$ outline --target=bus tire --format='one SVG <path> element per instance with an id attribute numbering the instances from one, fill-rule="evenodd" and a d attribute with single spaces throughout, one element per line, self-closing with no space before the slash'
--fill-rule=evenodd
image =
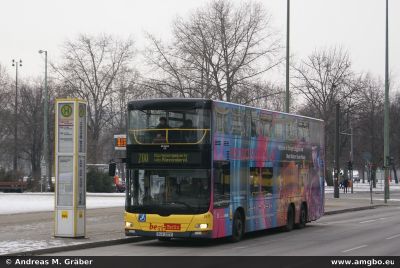
<path id="1" fill-rule="evenodd" d="M 236 210 L 236 211 L 233 218 L 232 229 L 232 235 L 230 239 L 231 242 L 239 242 L 243 237 L 245 229 L 244 226 L 244 217 L 242 213 L 238 210 Z"/>
<path id="2" fill-rule="evenodd" d="M 294 227 L 294 210 L 292 205 L 290 204 L 288 207 L 287 213 L 286 224 L 283 229 L 285 230 L 283 231 L 290 232 Z"/>
<path id="3" fill-rule="evenodd" d="M 171 239 L 170 237 L 158 237 L 157 239 L 160 241 L 164 242 L 168 242 L 172 240 Z"/>
<path id="4" fill-rule="evenodd" d="M 307 210 L 305 205 L 304 202 L 301 206 L 299 217 L 299 223 L 294 226 L 298 229 L 304 228 L 306 226 L 307 220 Z"/>

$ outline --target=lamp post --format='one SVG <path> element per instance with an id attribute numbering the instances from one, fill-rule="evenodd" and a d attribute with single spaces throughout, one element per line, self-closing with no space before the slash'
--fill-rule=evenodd
<path id="1" fill-rule="evenodd" d="M 290 98 L 289 89 L 289 57 L 290 33 L 290 0 L 287 0 L 287 26 L 286 45 L 286 86 L 285 105 L 285 112 L 288 113 L 289 113 L 290 109 L 289 110 L 290 103 L 289 96 Z"/>
<path id="2" fill-rule="evenodd" d="M 47 186 L 49 185 L 51 180 L 50 175 L 50 169 L 49 152 L 48 147 L 49 149 L 48 132 L 48 97 L 47 76 L 47 51 L 45 50 L 39 50 L 40 54 L 44 53 L 45 55 L 45 82 L 44 103 L 44 133 L 43 138 L 44 136 L 43 145 L 43 152 L 46 170 L 46 176 L 47 180 L 45 181 Z"/>
<path id="3" fill-rule="evenodd" d="M 390 199 L 389 190 L 389 79 L 388 75 L 389 71 L 388 58 L 388 6 L 388 0 L 386 0 L 386 30 L 385 63 L 385 90 L 384 113 L 384 166 L 385 170 L 384 179 L 384 202 L 387 203 L 387 200 Z"/>
<path id="4" fill-rule="evenodd" d="M 22 67 L 22 60 L 16 61 L 13 58 L 12 62 L 12 66 L 15 66 L 16 71 L 15 90 L 15 97 L 14 118 L 14 150 L 13 163 L 13 167 L 14 179 L 16 180 L 18 179 L 17 175 L 18 165 L 18 118 L 18 67 Z"/>

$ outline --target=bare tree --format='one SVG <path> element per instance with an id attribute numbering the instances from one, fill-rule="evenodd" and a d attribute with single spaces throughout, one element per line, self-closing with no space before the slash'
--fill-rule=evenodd
<path id="1" fill-rule="evenodd" d="M 37 187 L 41 177 L 41 162 L 43 150 L 43 85 L 37 82 L 25 83 L 27 82 L 21 84 L 20 89 L 20 99 L 19 120 L 20 126 L 19 141 L 20 157 L 29 163 L 31 174 L 33 181 L 37 183 Z"/>
<path id="2" fill-rule="evenodd" d="M 293 73 L 292 86 L 305 101 L 303 108 L 299 111 L 303 114 L 325 120 L 325 144 L 326 158 L 328 166 L 333 163 L 335 108 L 337 102 L 341 105 L 341 129 L 344 130 L 349 126 L 350 114 L 354 109 L 357 102 L 356 94 L 362 86 L 360 79 L 356 77 L 351 68 L 351 62 L 347 52 L 340 48 L 331 48 L 329 49 L 316 51 L 304 60 L 297 66 L 293 66 L 294 71 Z M 347 142 L 347 137 L 343 137 L 341 147 L 345 146 Z"/>
<path id="3" fill-rule="evenodd" d="M 12 121 L 13 119 L 13 110 L 12 101 L 11 101 L 14 96 L 14 92 L 11 92 L 11 81 L 9 75 L 8 75 L 4 66 L 0 64 L 0 125 L 1 123 L 0 132 L 0 161 L 2 164 L 2 166 L 8 166 L 11 162 L 10 163 L 11 156 L 12 144 L 14 144 L 9 141 L 12 139 L 13 131 L 12 133 L 13 127 Z"/>
<path id="4" fill-rule="evenodd" d="M 99 143 L 102 131 L 105 127 L 113 118 L 107 111 L 110 110 L 111 99 L 115 91 L 115 82 L 117 78 L 130 69 L 128 66 L 133 57 L 133 41 L 130 39 L 124 40 L 118 39 L 110 35 L 91 36 L 80 34 L 76 40 L 65 42 L 63 50 L 63 62 L 59 65 L 54 67 L 57 72 L 61 77 L 66 90 L 61 94 L 63 95 L 80 97 L 88 102 L 88 158 L 90 162 L 96 163 L 101 152 Z"/>
<path id="5" fill-rule="evenodd" d="M 293 79 L 292 87 L 299 92 L 301 96 L 305 98 L 306 104 L 314 109 L 317 114 L 315 116 L 324 120 L 330 122 L 334 113 L 335 105 L 337 102 L 344 103 L 354 95 L 358 88 L 354 86 L 354 74 L 351 68 L 351 62 L 347 53 L 339 48 L 332 48 L 330 49 L 317 51 L 301 62 L 299 66 L 294 66 Z"/>
<path id="6" fill-rule="evenodd" d="M 4 104 L 8 102 L 9 97 L 7 96 L 10 94 L 8 94 L 10 83 L 10 78 L 6 71 L 6 68 L 2 65 L 0 63 L 0 104 Z M 1 108 L 4 108 L 4 106 L 2 105 Z"/>
<path id="7" fill-rule="evenodd" d="M 243 101 L 243 97 L 264 73 L 279 64 L 281 60 L 276 57 L 280 49 L 278 37 L 272 31 L 270 18 L 260 4 L 251 2 L 243 3 L 239 6 L 234 6 L 231 1 L 223 0 L 215 0 L 203 8 L 197 10 L 186 20 L 178 17 L 173 25 L 173 43 L 169 46 L 163 45 L 161 41 L 150 35 L 149 38 L 151 45 L 147 51 L 146 58 L 156 72 L 157 76 L 151 77 L 146 85 L 167 96 L 171 95 L 204 97 L 230 101 Z M 159 73 L 163 75 L 158 79 Z M 251 100 L 246 98 L 246 102 Z"/>
<path id="8" fill-rule="evenodd" d="M 355 146 L 358 157 L 356 158 L 361 166 L 362 163 L 362 154 L 366 152 L 370 153 L 372 157 L 371 161 L 376 164 L 379 162 L 383 163 L 381 159 L 383 155 L 383 111 L 384 93 L 382 81 L 375 79 L 370 75 L 368 75 L 362 80 L 363 86 L 357 95 L 359 102 L 357 106 L 357 111 L 355 115 L 357 119 L 355 122 L 356 133 L 356 137 L 362 137 L 362 139 L 355 139 Z"/>
<path id="9" fill-rule="evenodd" d="M 391 102 L 390 113 L 390 154 L 394 159 L 397 168 L 399 167 L 400 161 L 400 124 L 398 123 L 400 111 L 400 95 L 398 92 L 394 97 Z"/>

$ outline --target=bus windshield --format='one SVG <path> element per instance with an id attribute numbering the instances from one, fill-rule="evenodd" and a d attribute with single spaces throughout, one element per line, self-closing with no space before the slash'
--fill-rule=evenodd
<path id="1" fill-rule="evenodd" d="M 183 110 L 129 110 L 128 137 L 128 144 L 201 144 L 210 143 L 210 110 L 206 109 L 187 109 Z"/>
<path id="2" fill-rule="evenodd" d="M 164 215 L 177 214 L 198 214 L 207 212 L 210 204 L 210 171 L 197 169 L 183 170 L 148 170 L 140 169 L 132 172 L 128 182 L 126 209 L 127 212 L 136 213 L 143 213 Z"/>

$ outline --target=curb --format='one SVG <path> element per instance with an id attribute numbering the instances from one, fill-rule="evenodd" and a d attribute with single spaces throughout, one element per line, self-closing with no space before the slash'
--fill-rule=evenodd
<path id="1" fill-rule="evenodd" d="M 0 256 L 29 256 L 45 254 L 50 253 L 54 253 L 66 251 L 85 249 L 92 248 L 108 246 L 139 242 L 153 239 L 152 238 L 146 237 L 131 237 L 129 238 L 125 238 L 117 239 L 102 241 L 91 242 L 73 245 L 66 245 L 66 246 L 46 248 L 35 250 L 19 252 L 12 253 L 1 255 Z"/>
<path id="2" fill-rule="evenodd" d="M 378 205 L 373 205 L 361 207 L 350 208 L 346 209 L 338 210 L 328 211 L 323 214 L 326 215 L 332 215 L 344 213 L 358 211 L 366 210 L 370 209 L 374 209 L 378 207 L 384 207 L 389 205 L 384 205 L 380 204 Z"/>

